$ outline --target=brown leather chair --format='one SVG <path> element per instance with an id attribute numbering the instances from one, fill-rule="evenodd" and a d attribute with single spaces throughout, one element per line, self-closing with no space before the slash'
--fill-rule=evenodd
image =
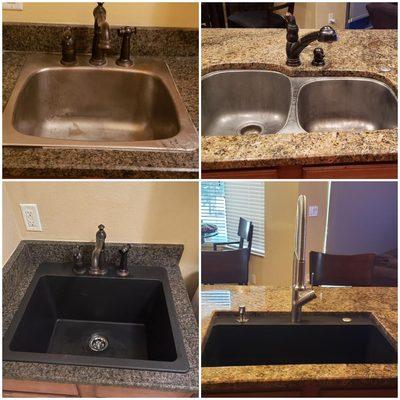
<path id="1" fill-rule="evenodd" d="M 202 284 L 235 284 L 246 285 L 248 282 L 248 248 L 239 249 L 220 251 L 202 251 L 201 260 L 201 280 Z"/>
<path id="2" fill-rule="evenodd" d="M 375 258 L 375 254 L 340 255 L 334 255 L 311 251 L 310 254 L 310 281 L 312 285 L 327 285 L 350 286 L 373 286 L 373 271 Z"/>

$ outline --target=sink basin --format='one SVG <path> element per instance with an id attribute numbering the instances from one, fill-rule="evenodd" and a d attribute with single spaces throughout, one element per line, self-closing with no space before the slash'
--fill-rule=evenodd
<path id="1" fill-rule="evenodd" d="M 237 314 L 220 312 L 212 321 L 202 355 L 202 367 L 260 365 L 309 364 L 397 363 L 397 351 L 393 344 L 376 324 L 369 313 L 303 313 L 303 319 L 301 323 L 291 324 L 289 313 L 249 313 L 249 322 L 242 324 L 236 322 Z M 344 322 L 342 318 L 350 318 L 352 322 Z"/>
<path id="2" fill-rule="evenodd" d="M 208 73 L 202 79 L 202 135 L 207 136 L 255 134 L 273 134 L 317 132 L 351 131 L 355 132 L 397 128 L 397 99 L 393 91 L 386 85 L 373 79 L 352 77 L 289 77 L 280 73 L 262 70 L 228 70 Z"/>
<path id="3" fill-rule="evenodd" d="M 320 132 L 331 131 L 369 131 L 383 129 L 392 129 L 397 127 L 397 100 L 392 91 L 385 85 L 373 80 L 348 78 L 328 78 L 307 83 L 300 89 L 297 102 L 299 123 L 304 130 Z"/>
<path id="4" fill-rule="evenodd" d="M 4 132 L 3 145 L 22 145 L 64 147 L 148 148 L 159 149 L 189 150 L 197 147 L 195 129 L 178 93 L 168 68 L 164 63 L 156 59 L 146 58 L 137 58 L 134 66 L 128 68 L 118 67 L 112 57 L 108 61 L 108 65 L 104 67 L 94 67 L 89 65 L 87 56 L 80 56 L 78 65 L 71 67 L 62 66 L 59 62 L 59 55 L 34 55 L 26 62 L 4 113 L 3 132 Z"/>
<path id="5" fill-rule="evenodd" d="M 289 113 L 291 98 L 291 87 L 289 79 L 281 73 L 266 71 L 254 71 L 237 70 L 233 71 L 221 71 L 209 74 L 204 77 L 202 83 L 202 122 L 203 130 L 207 136 L 222 135 L 235 135 L 253 133 L 277 133 L 285 124 Z"/>
<path id="6" fill-rule="evenodd" d="M 75 276 L 72 272 L 72 264 L 43 264 L 39 268 L 4 338 L 3 360 L 22 361 L 153 370 L 176 372 L 187 372 L 188 364 L 166 273 L 162 268 L 137 268 L 131 277 L 122 278 L 111 275 L 102 277 L 84 276 Z"/>

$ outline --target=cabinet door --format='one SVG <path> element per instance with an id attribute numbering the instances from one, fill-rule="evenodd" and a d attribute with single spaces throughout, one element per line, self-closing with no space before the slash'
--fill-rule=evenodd
<path id="1" fill-rule="evenodd" d="M 303 178 L 306 179 L 376 179 L 397 179 L 397 164 L 393 163 L 394 164 L 375 164 L 353 165 L 348 165 L 305 167 L 303 169 Z"/>
<path id="2" fill-rule="evenodd" d="M 3 379 L 3 393 L 4 397 L 17 397 L 14 393 L 19 393 L 19 397 L 29 397 L 28 394 L 32 394 L 32 397 L 49 397 L 46 395 L 58 397 L 75 397 L 79 396 L 78 390 L 75 384 L 60 383 L 39 381 L 18 380 L 12 379 Z"/>

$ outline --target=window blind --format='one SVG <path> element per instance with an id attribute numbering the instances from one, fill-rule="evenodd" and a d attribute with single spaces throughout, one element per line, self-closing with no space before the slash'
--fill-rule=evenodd
<path id="1" fill-rule="evenodd" d="M 226 217 L 225 194 L 225 183 L 216 181 L 203 181 L 201 184 L 201 219 L 202 223 L 210 223 L 216 225 L 218 228 L 218 235 L 213 237 L 212 236 L 212 241 L 227 241 L 227 228 Z"/>
<path id="2" fill-rule="evenodd" d="M 234 181 L 232 182 L 225 182 L 225 199 L 227 236 L 229 241 L 238 240 L 237 232 L 240 217 L 250 220 L 254 226 L 253 236 L 252 253 L 264 255 L 265 251 L 264 223 L 265 219 L 265 195 L 264 190 L 265 186 L 265 182 L 245 181 Z"/>

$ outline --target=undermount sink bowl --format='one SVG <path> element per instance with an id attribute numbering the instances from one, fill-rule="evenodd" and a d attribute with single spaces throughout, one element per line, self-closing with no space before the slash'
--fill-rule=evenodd
<path id="1" fill-rule="evenodd" d="M 343 363 L 347 364 L 384 363 L 397 363 L 397 351 L 394 345 L 376 324 L 369 313 L 303 313 L 302 323 L 291 324 L 289 313 L 248 313 L 249 321 L 243 324 L 236 322 L 237 314 L 220 312 L 213 320 L 209 329 L 202 356 L 202 367 L 261 365 L 306 364 L 330 364 Z M 344 322 L 342 318 L 350 318 L 351 322 Z"/>
<path id="2" fill-rule="evenodd" d="M 208 73 L 202 79 L 202 136 L 223 136 L 228 135 L 323 132 L 351 131 L 358 132 L 397 128 L 397 97 L 387 85 L 373 79 L 352 77 L 288 77 L 281 73 L 262 70 L 228 70 Z"/>
<path id="3" fill-rule="evenodd" d="M 5 110 L 3 120 L 3 145 L 23 145 L 65 147 L 147 148 L 158 149 L 190 150 L 197 147 L 195 129 L 178 93 L 168 68 L 164 63 L 156 59 L 146 58 L 137 58 L 133 67 L 125 68 L 116 66 L 114 58 L 109 58 L 106 67 L 91 67 L 86 56 L 80 56 L 77 66 L 67 67 L 60 64 L 59 56 L 43 54 L 28 58 Z"/>
<path id="4" fill-rule="evenodd" d="M 176 372 L 187 372 L 188 364 L 166 273 L 162 268 L 147 268 L 135 269 L 133 276 L 121 278 L 116 276 L 95 277 L 91 276 L 74 276 L 72 272 L 72 264 L 43 264 L 39 268 L 4 338 L 3 360 L 22 361 L 152 370 Z"/>
<path id="5" fill-rule="evenodd" d="M 209 74 L 202 80 L 202 128 L 207 136 L 222 135 L 235 135 L 253 133 L 277 133 L 285 124 L 289 113 L 291 97 L 291 87 L 289 79 L 281 73 L 266 71 L 250 71 L 241 70 L 237 71 L 221 71 Z"/>
<path id="6" fill-rule="evenodd" d="M 370 131 L 382 129 L 392 129 L 397 127 L 397 101 L 395 96 L 389 88 L 379 82 L 371 80 L 350 78 L 334 78 L 310 82 L 301 87 L 298 97 L 298 119 L 302 128 L 307 131 L 323 132 L 330 131 Z"/>

